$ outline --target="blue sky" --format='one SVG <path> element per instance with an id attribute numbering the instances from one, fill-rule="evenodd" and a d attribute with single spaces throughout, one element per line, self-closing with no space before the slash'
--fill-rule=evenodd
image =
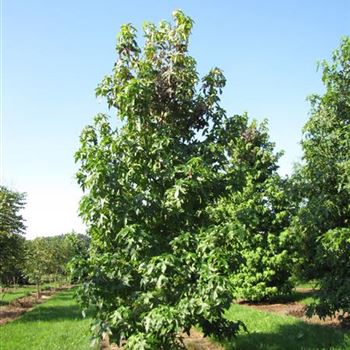
<path id="1" fill-rule="evenodd" d="M 130 22 L 140 29 L 144 21 L 170 20 L 173 9 L 181 9 L 195 20 L 191 44 L 191 53 L 198 61 L 198 71 L 202 74 L 215 65 L 223 69 L 228 82 L 221 103 L 230 115 L 248 111 L 251 117 L 260 120 L 268 117 L 271 137 L 278 150 L 284 149 L 285 155 L 281 161 L 281 174 L 290 173 L 294 162 L 301 158 L 300 146 L 301 130 L 308 117 L 309 105 L 305 98 L 312 93 L 322 93 L 323 89 L 316 64 L 319 59 L 329 59 L 333 50 L 338 46 L 342 36 L 350 34 L 350 0 L 286 1 L 275 0 L 215 1 L 120 1 L 114 0 L 86 1 L 2 0 L 2 71 L 3 163 L 4 183 L 14 189 L 28 193 L 27 206 L 24 214 L 27 221 L 27 237 L 58 234 L 72 230 L 83 231 L 83 227 L 77 216 L 78 201 L 81 193 L 74 180 L 75 167 L 72 155 L 78 147 L 80 130 L 91 121 L 95 113 L 107 111 L 104 102 L 96 100 L 93 91 L 104 75 L 110 72 L 115 60 L 115 39 L 121 24 Z"/>

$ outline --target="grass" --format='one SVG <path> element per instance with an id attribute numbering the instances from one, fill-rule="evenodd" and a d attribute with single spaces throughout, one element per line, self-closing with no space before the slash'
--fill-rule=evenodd
<path id="1" fill-rule="evenodd" d="M 350 349 L 350 332 L 348 332 L 324 326 L 311 324 L 306 323 L 293 317 L 274 314 L 266 312 L 258 311 L 243 305 L 233 305 L 227 312 L 228 319 L 233 320 L 240 320 L 244 322 L 248 329 L 249 333 L 241 331 L 233 342 L 226 342 L 223 344 L 227 350 L 235 349 L 244 350 L 319 350 L 325 349 L 330 350 Z"/>
<path id="2" fill-rule="evenodd" d="M 33 292 L 35 292 L 36 288 L 34 286 L 33 288 L 29 287 L 20 287 L 18 288 L 14 289 L 16 290 L 7 291 L 4 293 L 2 293 L 0 300 L 0 305 L 6 305 L 10 303 L 12 301 L 19 298 L 29 295 Z"/>
<path id="3" fill-rule="evenodd" d="M 305 305 L 309 305 L 315 301 L 316 301 L 317 297 L 318 290 L 317 285 L 317 281 L 311 281 L 307 282 L 299 282 L 289 295 L 288 294 L 274 298 L 269 301 L 272 303 L 290 303 L 295 302 L 300 303 Z M 311 289 L 309 290 L 301 290 L 303 289 Z"/>
<path id="4" fill-rule="evenodd" d="M 0 327 L 1 340 L 0 345 L 0 350 L 91 350 L 89 330 L 90 318 L 83 319 L 79 308 L 73 298 L 73 289 L 58 293 L 46 302 L 37 306 L 33 310 L 26 313 L 19 319 Z M 350 349 L 350 332 L 318 325 L 308 324 L 296 318 L 259 311 L 244 305 L 234 304 L 227 312 L 227 317 L 231 320 L 242 320 L 248 328 L 249 333 L 241 331 L 235 340 L 222 343 L 226 350 L 231 350 L 235 349 L 244 350 L 341 350 Z"/>
<path id="5" fill-rule="evenodd" d="M 315 299 L 317 294 L 317 290 L 313 290 L 305 292 L 304 291 L 302 292 L 297 290 L 293 290 L 291 293 L 286 295 L 277 297 L 270 300 L 271 303 L 288 303 L 297 302 L 302 304 L 307 305 L 311 304 Z"/>
<path id="6" fill-rule="evenodd" d="M 26 313 L 18 319 L 0 327 L 1 338 L 0 345 L 0 350 L 91 350 L 90 343 L 89 326 L 91 319 L 83 319 L 79 308 L 73 298 L 73 290 L 60 292 L 44 303 L 35 307 L 32 311 Z"/>
<path id="7" fill-rule="evenodd" d="M 36 286 L 28 285 L 27 286 L 23 286 L 14 288 L 12 288 L 3 293 L 1 293 L 0 300 L 0 306 L 3 305 L 8 305 L 10 302 L 15 300 L 29 295 L 34 292 L 36 292 Z M 41 290 L 46 290 L 50 288 L 50 284 L 44 284 L 41 288 Z"/>

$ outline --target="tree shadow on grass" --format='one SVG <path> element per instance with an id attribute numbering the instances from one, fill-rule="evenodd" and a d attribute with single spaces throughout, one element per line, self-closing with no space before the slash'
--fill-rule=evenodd
<path id="1" fill-rule="evenodd" d="M 83 319 L 82 310 L 77 304 L 71 302 L 73 298 L 72 293 L 63 293 L 55 296 L 54 295 L 54 299 L 36 307 L 31 311 L 24 314 L 19 321 L 22 322 L 50 321 L 73 320 L 79 320 Z M 88 318 L 91 314 L 91 310 L 85 313 Z M 59 305 L 49 305 L 53 302 Z M 60 305 L 60 303 L 66 304 L 68 301 L 68 305 Z"/>
<path id="2" fill-rule="evenodd" d="M 20 322 L 26 322 L 47 321 L 70 320 L 82 319 L 83 318 L 81 310 L 78 306 L 74 305 L 72 306 L 52 306 L 41 308 L 38 307 L 27 313 L 26 313 L 21 317 Z"/>
<path id="3" fill-rule="evenodd" d="M 307 350 L 334 349 L 350 349 L 350 332 L 346 332 L 341 330 L 336 330 L 330 327 L 315 325 L 302 322 L 292 325 L 280 325 L 277 331 L 272 333 L 260 332 L 244 333 L 240 333 L 234 341 L 223 343 L 225 350 L 232 350 L 236 349 L 245 350 Z"/>
<path id="4" fill-rule="evenodd" d="M 61 294 L 57 294 L 53 297 L 55 297 L 55 300 L 61 301 L 70 300 L 74 299 L 74 297 L 73 293 L 59 293 Z"/>
<path id="5" fill-rule="evenodd" d="M 317 290 L 312 290 L 308 291 L 293 291 L 289 294 L 284 295 L 273 298 L 270 301 L 270 303 L 282 303 L 295 302 L 299 302 L 307 298 L 312 297 L 317 297 Z"/>

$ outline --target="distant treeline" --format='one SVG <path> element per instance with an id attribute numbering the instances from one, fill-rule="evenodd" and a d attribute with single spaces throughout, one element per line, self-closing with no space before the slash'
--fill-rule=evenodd
<path id="1" fill-rule="evenodd" d="M 25 206 L 25 194 L 13 191 L 3 186 L 0 189 L 0 206 L 1 210 L 0 219 L 0 282 L 2 287 L 20 284 L 36 284 L 39 290 L 42 283 L 49 282 L 58 284 L 61 283 L 70 282 L 69 271 L 69 263 L 76 257 L 86 255 L 89 247 L 89 237 L 85 235 L 73 232 L 55 236 L 45 237 L 39 237 L 32 240 L 27 240 L 24 236 L 25 226 L 23 217 L 20 214 L 20 210 Z"/>

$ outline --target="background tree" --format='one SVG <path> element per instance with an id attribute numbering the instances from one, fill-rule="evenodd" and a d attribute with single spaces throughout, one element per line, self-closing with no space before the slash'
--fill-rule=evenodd
<path id="1" fill-rule="evenodd" d="M 11 190 L 3 186 L 0 186 L 0 282 L 2 286 L 11 283 L 15 283 L 21 276 L 21 270 L 24 259 L 24 240 L 23 235 L 25 232 L 25 228 L 24 219 L 21 212 L 25 205 L 25 194 Z"/>
<path id="2" fill-rule="evenodd" d="M 41 287 L 43 283 L 47 278 L 48 274 L 52 271 L 53 263 L 53 251 L 50 246 L 47 239 L 39 237 L 37 239 L 31 240 L 26 241 L 26 256 L 24 268 L 24 274 L 28 279 L 30 283 L 34 283 L 37 287 L 37 298 L 41 298 Z"/>
<path id="3" fill-rule="evenodd" d="M 304 164 L 296 175 L 303 196 L 301 201 L 300 208 L 292 229 L 301 237 L 302 269 L 304 276 L 321 278 L 320 284 L 321 290 L 318 303 L 309 310 L 318 313 L 322 316 L 334 315 L 336 311 L 342 310 L 346 312 L 350 312 L 350 301 L 349 297 L 350 283 L 350 136 L 350 38 L 346 37 L 342 41 L 339 49 L 334 52 L 331 63 L 324 61 L 320 64 L 323 70 L 322 78 L 326 90 L 323 96 L 315 95 L 310 97 L 312 107 L 311 116 L 304 128 L 304 134 L 302 145 L 304 153 Z"/>
<path id="4" fill-rule="evenodd" d="M 65 283 L 70 282 L 71 278 L 70 272 L 72 261 L 78 257 L 86 256 L 89 245 L 89 237 L 82 234 L 78 234 L 73 231 L 73 232 L 61 235 L 46 237 L 43 239 L 47 240 L 48 248 L 50 251 L 50 259 L 48 269 L 49 279 L 56 284 L 59 283 Z"/>
<path id="5" fill-rule="evenodd" d="M 55 287 L 59 284 L 66 283 L 71 281 L 70 271 L 71 261 L 75 259 L 77 256 L 86 255 L 88 249 L 89 241 L 87 236 L 73 232 L 71 233 L 54 236 L 40 237 L 25 242 L 26 247 L 25 262 L 23 272 L 28 279 L 30 283 L 34 283 L 37 285 L 38 297 L 40 297 L 40 290 L 43 283 L 46 282 Z"/>
<path id="6" fill-rule="evenodd" d="M 81 136 L 81 146 L 75 158 L 80 162 L 80 170 L 76 176 L 85 194 L 81 202 L 81 214 L 88 226 L 91 242 L 89 257 L 80 264 L 82 286 L 79 296 L 85 306 L 93 305 L 95 321 L 93 329 L 96 337 L 103 337 L 106 333 L 113 340 L 129 349 L 173 349 L 181 347 L 180 333 L 190 331 L 191 326 L 200 325 L 205 333 L 225 337 L 234 336 L 239 323 L 230 323 L 222 315 L 233 299 L 230 276 L 237 263 L 234 247 L 231 243 L 240 227 L 234 224 L 223 228 L 216 225 L 211 218 L 211 211 L 217 201 L 227 193 L 226 186 L 232 179 L 227 170 L 230 164 L 226 149 L 230 143 L 229 134 L 235 130 L 235 121 L 227 116 L 219 104 L 221 91 L 225 84 L 225 78 L 216 67 L 200 80 L 196 68 L 196 61 L 186 53 L 193 21 L 180 11 L 175 11 L 175 26 L 163 21 L 158 27 L 152 24 L 145 24 L 145 44 L 142 51 L 136 43 L 136 30 L 130 25 L 123 25 L 117 44 L 118 59 L 110 76 L 106 76 L 96 91 L 98 95 L 106 97 L 110 107 L 116 108 L 123 125 L 119 130 L 112 127 L 108 117 L 100 114 L 96 116 L 94 125 L 85 128 Z"/>
<path id="7" fill-rule="evenodd" d="M 227 148 L 230 161 L 230 167 L 226 189 L 230 194 L 221 200 L 213 211 L 214 217 L 218 225 L 230 225 L 234 223 L 242 228 L 234 238 L 235 250 L 237 254 L 236 258 L 239 262 L 238 268 L 231 273 L 236 296 L 242 298 L 250 300 L 261 300 L 284 294 L 289 293 L 293 285 L 292 279 L 294 256 L 291 246 L 292 238 L 288 230 L 293 212 L 293 204 L 289 199 L 289 185 L 287 179 L 282 179 L 277 172 L 278 167 L 277 163 L 281 153 L 274 153 L 274 145 L 269 139 L 266 121 L 259 125 L 254 121 L 249 125 L 247 115 L 233 117 L 235 128 L 230 133 L 231 144 Z"/>
<path id="8" fill-rule="evenodd" d="M 45 241 L 47 252 L 47 258 L 48 256 L 46 270 L 45 279 L 50 282 L 55 286 L 62 283 L 67 282 L 69 278 L 69 274 L 68 270 L 67 265 L 74 255 L 74 250 L 72 245 L 67 235 L 59 235 L 55 236 L 43 237 Z"/>

